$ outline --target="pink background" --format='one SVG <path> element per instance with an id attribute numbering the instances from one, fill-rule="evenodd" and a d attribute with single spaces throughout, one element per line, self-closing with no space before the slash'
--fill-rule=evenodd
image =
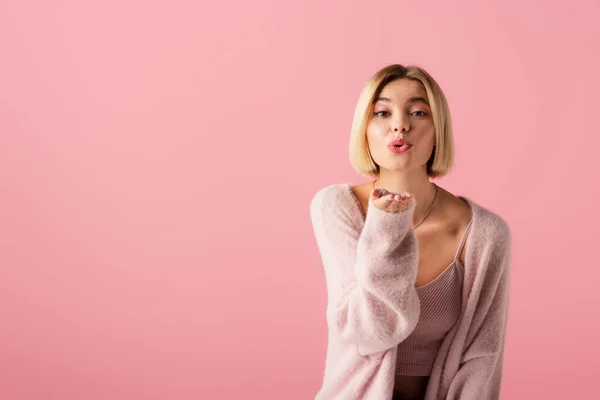
<path id="1" fill-rule="evenodd" d="M 0 5 L 0 399 L 312 399 L 320 386 L 324 367 L 326 341 L 324 276 L 309 220 L 308 203 L 317 189 L 335 182 L 364 183 L 347 161 L 349 127 L 359 92 L 371 73 L 391 62 L 424 66 L 439 81 L 449 100 L 455 131 L 457 166 L 453 174 L 437 183 L 456 194 L 463 194 L 503 216 L 512 227 L 514 242 L 510 312 L 502 399 L 600 399 L 597 372 L 600 368 L 598 225 L 598 152 L 600 6 L 597 1 L 486 1 L 430 2 L 264 1 L 35 1 L 11 0 Z"/>

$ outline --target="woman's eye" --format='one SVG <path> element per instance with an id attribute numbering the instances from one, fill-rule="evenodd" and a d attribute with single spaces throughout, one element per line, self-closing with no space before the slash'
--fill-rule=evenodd
<path id="1" fill-rule="evenodd" d="M 385 117 L 390 115 L 391 114 L 387 111 L 378 111 L 374 112 L 374 115 L 380 117 Z M 427 112 L 425 111 L 416 111 L 411 114 L 418 116 L 427 116 Z"/>

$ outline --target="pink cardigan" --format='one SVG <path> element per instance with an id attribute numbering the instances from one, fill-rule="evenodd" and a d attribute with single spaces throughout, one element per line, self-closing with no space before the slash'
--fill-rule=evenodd
<path id="1" fill-rule="evenodd" d="M 328 331 L 328 346 L 322 385 L 314 400 L 392 400 L 398 344 L 410 334 L 419 319 L 420 305 L 415 286 L 418 261 L 418 243 L 411 225 L 414 207 L 399 213 L 389 213 L 376 208 L 369 202 L 367 217 L 363 219 L 362 209 L 347 182 L 322 187 L 313 197 L 310 204 L 310 216 L 324 268 L 328 298 L 326 316 Z M 435 359 L 425 399 L 487 400 L 498 399 L 500 394 L 505 336 L 509 301 L 509 268 L 511 256 L 511 234 L 507 223 L 499 216 L 463 196 L 459 196 L 470 205 L 473 212 L 472 226 L 466 243 L 465 269 L 460 319 L 446 336 Z"/>

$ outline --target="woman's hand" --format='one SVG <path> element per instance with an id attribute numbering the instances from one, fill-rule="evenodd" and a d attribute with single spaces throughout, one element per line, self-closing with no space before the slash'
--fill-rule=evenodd
<path id="1" fill-rule="evenodd" d="M 409 193 L 405 194 L 395 194 L 381 188 L 376 188 L 371 190 L 370 200 L 374 206 L 384 211 L 391 212 L 401 212 L 409 208 L 415 200 L 413 195 Z"/>

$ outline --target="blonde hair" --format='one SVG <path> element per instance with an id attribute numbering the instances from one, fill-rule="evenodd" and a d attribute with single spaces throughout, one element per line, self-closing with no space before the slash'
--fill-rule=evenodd
<path id="1" fill-rule="evenodd" d="M 379 167 L 372 158 L 367 143 L 366 129 L 374 102 L 386 84 L 394 80 L 405 78 L 420 82 L 426 91 L 432 113 L 437 143 L 427 164 L 427 173 L 430 178 L 438 178 L 446 175 L 454 168 L 454 147 L 450 111 L 445 97 L 440 87 L 430 74 L 422 68 L 415 66 L 404 66 L 400 64 L 393 64 L 385 67 L 374 74 L 365 85 L 360 95 L 356 106 L 352 124 L 349 147 L 349 157 L 351 165 L 359 174 L 376 179 L 379 174 Z"/>

